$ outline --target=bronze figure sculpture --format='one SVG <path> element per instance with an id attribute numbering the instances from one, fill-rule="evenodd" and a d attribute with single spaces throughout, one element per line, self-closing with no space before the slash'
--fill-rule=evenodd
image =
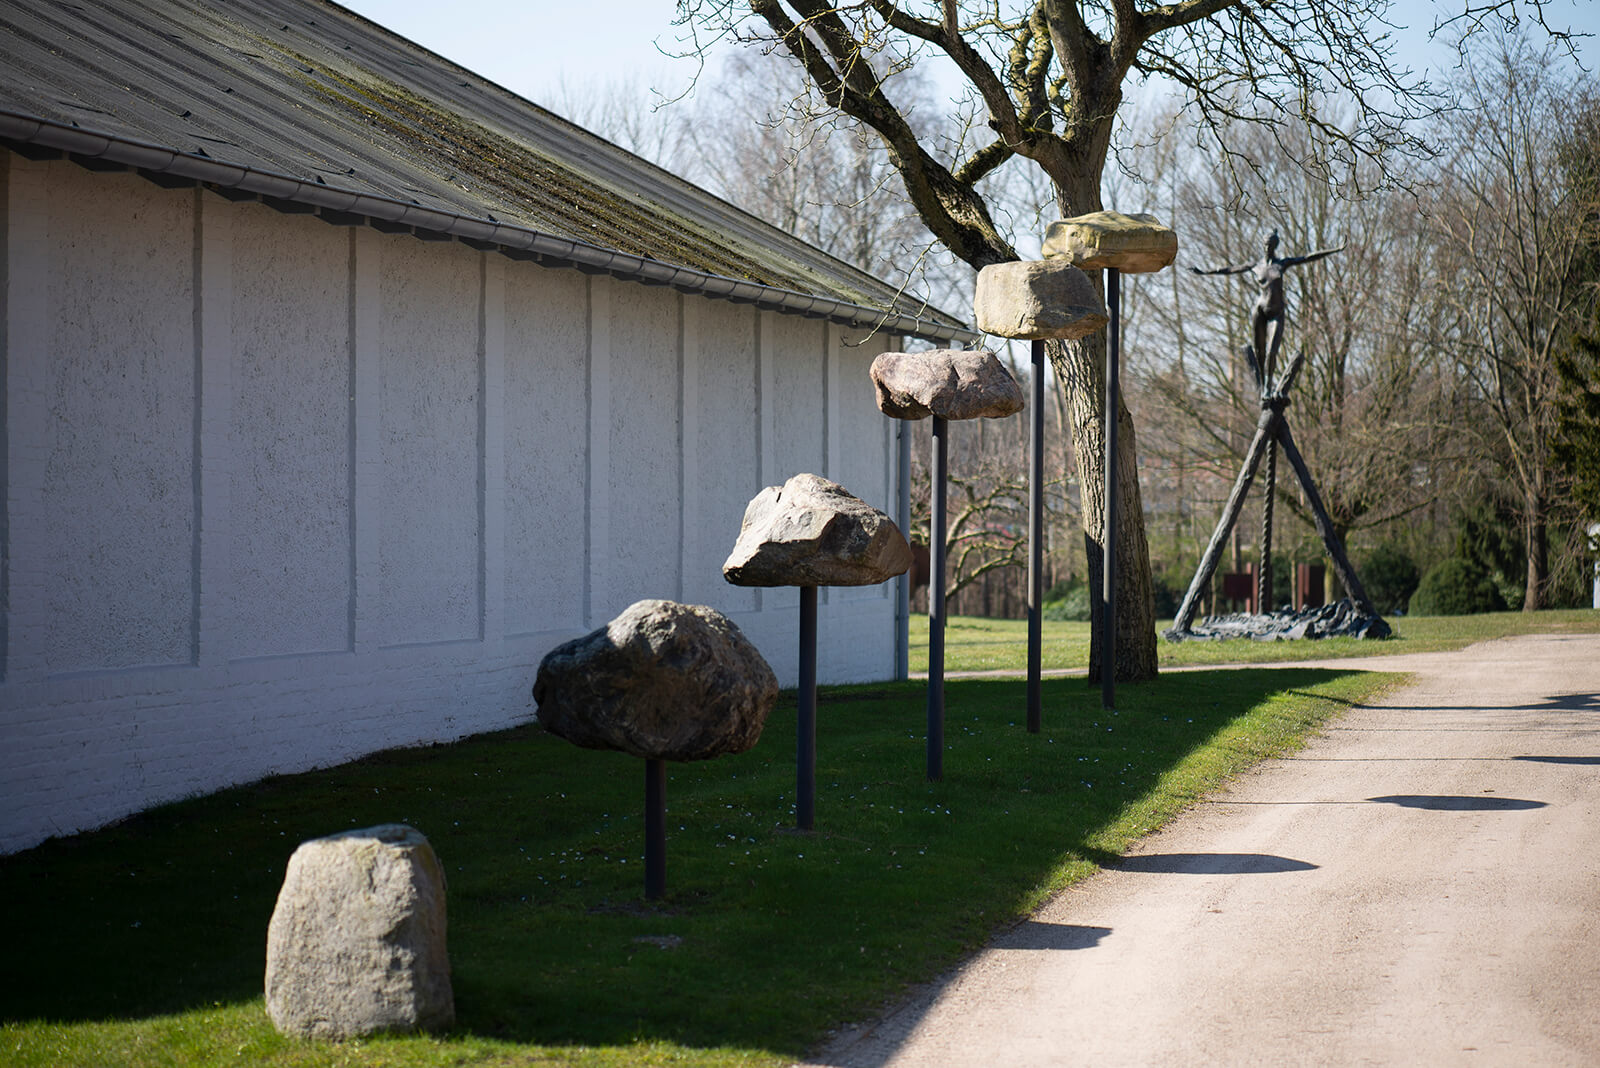
<path id="1" fill-rule="evenodd" d="M 1236 523 L 1259 465 L 1266 459 L 1260 575 L 1256 602 L 1257 612 L 1268 612 L 1271 601 L 1272 504 L 1275 491 L 1277 450 L 1281 447 L 1295 472 L 1335 572 L 1359 612 L 1376 619 L 1377 614 L 1363 588 L 1334 529 L 1284 416 L 1289 390 L 1307 358 L 1303 347 L 1280 376 L 1275 373 L 1276 356 L 1282 343 L 1287 315 L 1283 281 L 1286 270 L 1342 251 L 1344 245 L 1294 257 L 1276 257 L 1279 236 L 1274 230 L 1267 240 L 1262 258 L 1253 263 L 1207 270 L 1190 269 L 1204 275 L 1253 273 L 1260 291 L 1252 312 L 1252 343 L 1244 346 L 1244 355 L 1260 392 L 1262 412 L 1244 463 L 1220 519 L 1175 619 L 1174 626 L 1164 633 L 1171 641 L 1192 635 L 1191 627 L 1201 592 L 1209 585 L 1226 541 Z M 1379 618 L 1369 632 L 1374 636 L 1385 636 L 1389 629 Z"/>
<path id="2" fill-rule="evenodd" d="M 1270 379 L 1286 325 L 1286 305 L 1283 282 L 1285 272 L 1292 267 L 1318 260 L 1343 250 L 1343 245 L 1295 257 L 1277 258 L 1275 254 L 1280 239 L 1275 229 L 1267 239 L 1261 260 L 1250 263 L 1207 270 L 1191 267 L 1195 274 L 1214 275 L 1253 273 L 1260 291 L 1253 309 L 1251 363 L 1259 380 Z"/>

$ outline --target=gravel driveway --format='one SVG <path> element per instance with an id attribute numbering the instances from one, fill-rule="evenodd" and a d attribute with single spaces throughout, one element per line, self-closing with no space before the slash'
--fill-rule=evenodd
<path id="1" fill-rule="evenodd" d="M 1600 641 L 1600 635 L 1513 637 L 1451 653 L 1328 662 L 1327 666 L 1415 672 L 1415 681 L 1372 707 L 1352 708 L 1298 755 L 1267 763 L 1143 842 L 1121 863 L 1062 894 L 959 969 L 879 1020 L 839 1035 L 814 1063 L 827 1066 L 1258 1065 L 1600 1065 Z"/>

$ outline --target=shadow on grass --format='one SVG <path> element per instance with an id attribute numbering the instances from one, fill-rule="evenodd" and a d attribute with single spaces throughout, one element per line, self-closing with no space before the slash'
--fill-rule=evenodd
<path id="1" fill-rule="evenodd" d="M 1116 713 L 1099 709 L 1099 690 L 1078 679 L 1046 679 L 1044 731 L 1026 734 L 1023 680 L 959 680 L 947 683 L 945 781 L 924 782 L 925 688 L 918 682 L 826 690 L 819 704 L 816 833 L 794 833 L 793 695 L 772 715 L 762 745 L 737 757 L 668 768 L 667 898 L 642 904 L 642 761 L 575 748 L 531 725 L 443 746 L 389 752 L 336 768 L 279 778 L 155 810 L 111 827 L 0 859 L 0 898 L 13 922 L 0 981 L 0 1020 L 132 1020 L 260 997 L 266 928 L 287 860 L 298 841 L 359 826 L 402 821 L 429 835 L 449 878 L 449 935 L 460 1030 L 481 1036 L 550 1045 L 614 1045 L 645 1039 L 799 1055 L 827 1028 L 876 1008 L 911 983 L 928 980 L 1000 930 L 1057 950 L 1091 946 L 1108 932 L 1017 922 L 1049 890 L 1118 856 L 1106 830 L 1137 802 L 1147 807 L 1159 780 L 1255 707 L 1264 752 L 1314 725 L 1350 687 L 1347 671 L 1270 668 L 1175 674 L 1120 690 Z M 1220 743 L 1231 759 L 1249 759 L 1233 736 Z M 1163 812 L 1193 798 L 1182 784 Z M 1307 696 L 1268 702 L 1286 690 Z"/>

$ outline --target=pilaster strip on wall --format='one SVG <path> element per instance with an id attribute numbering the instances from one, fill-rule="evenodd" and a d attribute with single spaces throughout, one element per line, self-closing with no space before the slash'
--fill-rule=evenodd
<path id="1" fill-rule="evenodd" d="M 840 481 L 843 469 L 840 431 L 843 426 L 842 409 L 843 390 L 845 389 L 842 351 L 843 343 L 843 329 L 825 320 L 822 324 L 825 359 L 824 380 L 825 397 L 823 430 L 825 453 L 825 477 L 835 481 Z M 848 487 L 853 492 L 859 494 L 865 489 Z"/>
<path id="2" fill-rule="evenodd" d="M 195 471 L 196 562 L 195 571 L 194 663 L 204 667 L 224 663 L 228 652 L 221 644 L 230 627 L 223 616 L 230 579 L 231 519 L 231 453 L 233 342 L 232 338 L 234 221 L 236 206 L 198 187 L 195 192 L 196 259 L 194 293 L 195 304 L 197 393 Z"/>
<path id="3" fill-rule="evenodd" d="M 505 370 L 505 258 L 483 253 L 482 296 L 480 316 L 480 556 L 480 638 L 491 643 L 499 642 L 505 634 L 505 431 L 504 408 Z"/>
<path id="4" fill-rule="evenodd" d="M 606 564 L 610 558 L 611 426 L 611 341 L 612 281 L 604 276 L 590 276 L 589 282 L 588 375 L 587 381 L 588 433 L 586 553 L 588 568 L 584 612 L 586 626 L 595 627 L 606 621 L 595 617 L 608 603 L 609 588 Z"/>
<path id="5" fill-rule="evenodd" d="M 843 474 L 842 451 L 840 433 L 843 426 L 842 415 L 843 365 L 841 353 L 842 340 L 842 327 L 824 320 L 820 325 L 823 350 L 823 428 L 824 477 L 839 483 Z M 823 603 L 827 604 L 837 597 L 832 587 L 821 590 Z M 862 487 L 844 487 L 859 496 Z"/>
<path id="6" fill-rule="evenodd" d="M 702 341 L 702 299 L 694 295 L 684 294 L 679 296 L 680 312 L 680 494 L 679 528 L 681 551 L 680 577 L 677 598 L 684 601 L 691 586 L 690 577 L 702 563 L 703 515 L 699 455 L 700 368 Z"/>
<path id="7" fill-rule="evenodd" d="M 5 683 L 7 662 L 10 607 L 10 540 L 9 511 L 10 475 L 9 458 L 10 419 L 8 402 L 9 390 L 9 332 L 10 280 L 13 275 L 9 256 L 10 163 L 14 153 L 0 154 L 0 203 L 6 204 L 6 210 L 0 212 L 0 684 Z"/>
<path id="8" fill-rule="evenodd" d="M 39 680 L 46 673 L 42 607 L 48 603 L 40 561 L 42 545 L 30 544 L 24 534 L 30 523 L 36 533 L 41 527 L 49 436 L 49 405 L 45 375 L 53 314 L 48 267 L 54 260 L 50 249 L 48 163 L 29 161 L 11 153 L 7 188 L 6 405 L 7 462 L 5 523 L 0 531 L 6 539 L 5 601 L 6 619 L 0 638 L 0 679 L 11 685 Z"/>
<path id="9" fill-rule="evenodd" d="M 380 581 L 381 463 L 381 280 L 383 235 L 368 228 L 352 228 L 350 269 L 351 443 L 351 614 L 350 641 L 353 652 L 367 653 L 376 649 L 379 637 L 376 613 L 381 601 Z"/>
<path id="10" fill-rule="evenodd" d="M 756 397 L 758 413 L 760 485 L 757 490 L 779 483 L 777 458 L 775 409 L 778 402 L 776 386 L 776 324 L 772 314 L 755 309 L 757 368 Z M 757 587 L 757 609 L 763 611 L 772 606 L 772 591 Z"/>

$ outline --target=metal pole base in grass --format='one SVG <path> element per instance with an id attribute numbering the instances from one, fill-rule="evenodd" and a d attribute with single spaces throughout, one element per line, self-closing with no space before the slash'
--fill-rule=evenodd
<path id="1" fill-rule="evenodd" d="M 948 460 L 948 420 L 936 415 L 932 418 L 931 509 L 929 613 L 929 659 L 927 709 L 927 781 L 942 781 L 942 756 L 944 741 L 944 686 L 947 490 Z"/>
<path id="2" fill-rule="evenodd" d="M 646 759 L 645 764 L 646 794 L 645 811 L 645 897 L 651 900 L 659 899 L 665 893 L 665 784 L 666 780 L 665 761 L 658 759 Z"/>
<path id="3" fill-rule="evenodd" d="M 800 587 L 800 674 L 798 699 L 796 825 L 799 830 L 812 831 L 815 824 L 816 710 L 817 622 L 818 591 L 815 586 Z"/>
<path id="4" fill-rule="evenodd" d="M 1041 730 L 1042 708 L 1041 663 L 1042 655 L 1043 537 L 1044 500 L 1043 495 L 1044 383 L 1045 345 L 1043 339 L 1031 342 L 1032 366 L 1029 469 L 1029 514 L 1027 689 L 1027 731 L 1038 734 Z"/>
<path id="5" fill-rule="evenodd" d="M 1103 537 L 1102 634 L 1100 667 L 1103 709 L 1112 710 L 1115 706 L 1116 624 L 1117 490 L 1117 437 L 1119 397 L 1118 378 L 1120 335 L 1120 271 L 1110 267 L 1106 272 L 1107 305 L 1109 314 L 1106 365 L 1106 390 L 1104 444 L 1104 480 L 1105 492 Z"/>

